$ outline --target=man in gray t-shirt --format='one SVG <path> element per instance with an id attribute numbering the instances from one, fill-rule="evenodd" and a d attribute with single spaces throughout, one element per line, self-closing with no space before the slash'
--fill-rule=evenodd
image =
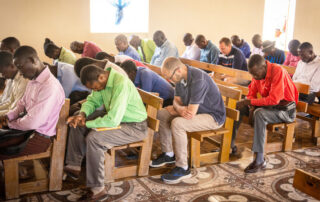
<path id="1" fill-rule="evenodd" d="M 212 79 L 204 71 L 185 65 L 178 59 L 173 57 L 169 57 L 164 62 L 161 69 L 162 75 L 167 79 L 176 84 L 174 101 L 172 106 L 169 106 L 163 109 L 158 112 L 158 118 L 160 121 L 159 133 L 160 137 L 162 153 L 157 159 L 153 160 L 150 164 L 151 167 L 159 167 L 169 163 L 174 163 L 175 161 L 176 166 L 170 173 L 162 175 L 162 180 L 167 183 L 177 183 L 184 179 L 191 177 L 190 170 L 188 167 L 187 157 L 187 147 L 188 141 L 186 132 L 209 130 L 220 128 L 224 124 L 226 116 L 224 103 L 218 88 Z"/>

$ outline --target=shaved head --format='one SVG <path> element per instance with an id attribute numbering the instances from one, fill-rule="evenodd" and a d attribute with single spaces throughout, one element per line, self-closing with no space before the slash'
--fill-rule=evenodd
<path id="1" fill-rule="evenodd" d="M 158 47 L 160 47 L 164 44 L 167 39 L 163 31 L 160 30 L 156 31 L 153 35 L 153 40 Z"/>
<path id="2" fill-rule="evenodd" d="M 204 35 L 200 34 L 198 35 L 197 36 L 195 40 L 196 45 L 201 49 L 204 49 L 207 45 L 208 43 Z"/>
<path id="3" fill-rule="evenodd" d="M 185 46 L 190 46 L 194 40 L 192 34 L 190 33 L 186 33 L 183 38 L 183 43 L 184 41 Z"/>
<path id="4" fill-rule="evenodd" d="M 1 45 L 0 50 L 4 51 L 8 51 L 12 53 L 13 54 L 15 50 L 19 48 L 20 47 L 20 43 L 18 39 L 14 37 L 8 37 L 6 38 L 1 41 Z"/>
<path id="5" fill-rule="evenodd" d="M 138 49 L 139 45 L 140 47 L 141 41 L 141 40 L 139 36 L 135 35 L 131 35 L 129 39 L 129 44 L 135 48 Z"/>

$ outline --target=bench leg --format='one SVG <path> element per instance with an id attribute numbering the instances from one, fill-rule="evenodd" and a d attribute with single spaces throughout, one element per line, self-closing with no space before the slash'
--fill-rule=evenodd
<path id="1" fill-rule="evenodd" d="M 313 121 L 312 126 L 312 136 L 316 145 L 316 146 L 320 145 L 320 120 L 318 119 L 317 119 Z"/>
<path id="2" fill-rule="evenodd" d="M 192 137 L 190 137 L 190 166 L 194 168 L 196 168 L 200 167 L 200 141 Z"/>
<path id="3" fill-rule="evenodd" d="M 113 182 L 114 180 L 113 172 L 115 168 L 115 150 L 111 149 L 105 153 L 105 181 L 106 183 Z"/>
<path id="4" fill-rule="evenodd" d="M 220 160 L 219 158 L 220 163 L 228 162 L 229 160 L 230 151 L 231 143 L 231 134 L 233 134 L 229 132 L 225 134 L 223 134 L 221 145 L 220 158 Z"/>
<path id="5" fill-rule="evenodd" d="M 151 155 L 153 139 L 153 133 L 150 128 L 149 130 L 148 128 L 148 137 L 146 138 L 144 143 L 140 151 L 139 160 L 138 172 L 138 176 L 145 176 L 149 174 L 149 166 Z"/>
<path id="6" fill-rule="evenodd" d="M 286 124 L 285 127 L 286 130 L 284 131 L 286 132 L 283 146 L 283 151 L 290 151 L 292 150 L 293 138 L 294 134 L 294 130 L 295 124 L 293 123 L 289 124 Z"/>
<path id="7" fill-rule="evenodd" d="M 11 199 L 18 198 L 19 196 L 19 176 L 18 165 L 18 161 L 5 160 L 4 163 L 4 167 L 5 185 L 5 191 L 6 199 Z"/>
<path id="8" fill-rule="evenodd" d="M 47 178 L 48 174 L 45 168 L 45 167 L 41 161 L 42 160 L 36 159 L 31 161 L 33 161 L 34 170 L 36 179 L 38 180 L 45 179 Z"/>

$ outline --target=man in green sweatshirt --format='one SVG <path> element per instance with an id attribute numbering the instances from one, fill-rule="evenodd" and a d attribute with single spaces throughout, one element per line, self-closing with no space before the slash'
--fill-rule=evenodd
<path id="1" fill-rule="evenodd" d="M 80 76 L 82 83 L 88 88 L 93 90 L 91 94 L 87 98 L 86 102 L 82 104 L 80 114 L 75 116 L 69 117 L 68 121 L 70 128 L 67 151 L 65 172 L 71 177 L 76 178 L 79 176 L 83 157 L 86 156 L 86 171 L 87 185 L 91 190 L 84 200 L 105 200 L 108 196 L 104 184 L 104 178 L 105 170 L 104 166 L 105 152 L 113 147 L 127 144 L 143 140 L 147 134 L 147 115 L 145 107 L 139 94 L 136 88 L 129 78 L 122 75 L 111 68 L 104 70 L 94 65 L 88 65 L 81 70 Z M 102 115 L 97 117 L 96 110 L 103 105 L 106 110 Z M 118 129 L 99 131 L 93 130 L 102 127 L 112 128 L 120 126 Z"/>

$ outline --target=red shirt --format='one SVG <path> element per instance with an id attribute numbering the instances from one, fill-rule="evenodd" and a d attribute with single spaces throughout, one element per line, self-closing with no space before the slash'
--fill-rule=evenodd
<path id="1" fill-rule="evenodd" d="M 97 53 L 102 51 L 95 43 L 86 41 L 85 40 L 84 45 L 83 52 L 81 56 L 84 57 L 86 57 L 95 58 L 95 57 Z"/>
<path id="2" fill-rule="evenodd" d="M 127 59 L 133 61 L 136 65 L 138 67 L 144 67 L 149 68 L 145 66 L 142 62 L 132 59 Z"/>
<path id="3" fill-rule="evenodd" d="M 299 94 L 294 84 L 287 71 L 279 65 L 266 61 L 267 67 L 267 73 L 265 79 L 261 80 L 255 80 L 253 77 L 251 83 L 249 86 L 249 92 L 246 98 L 251 100 L 251 105 L 258 106 L 264 106 L 277 105 L 281 100 L 294 101 L 297 103 Z M 262 98 L 257 98 L 257 93 L 261 94 Z"/>

